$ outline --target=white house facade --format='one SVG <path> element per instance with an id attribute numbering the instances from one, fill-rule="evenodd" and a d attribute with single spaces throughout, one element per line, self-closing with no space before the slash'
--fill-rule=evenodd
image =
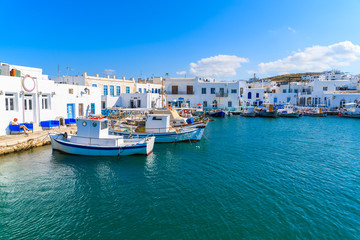
<path id="1" fill-rule="evenodd" d="M 32 68 L 1 63 L 0 88 L 0 107 L 1 114 L 0 123 L 0 135 L 9 134 L 8 126 L 15 117 L 20 123 L 24 122 L 38 124 L 42 121 L 64 118 L 75 118 L 83 116 L 87 114 L 101 114 L 101 110 L 100 106 L 101 96 L 99 89 L 96 88 L 65 84 L 59 84 L 48 79 L 47 75 L 42 75 L 42 69 L 36 68 Z M 11 71 L 19 73 L 14 76 Z"/>

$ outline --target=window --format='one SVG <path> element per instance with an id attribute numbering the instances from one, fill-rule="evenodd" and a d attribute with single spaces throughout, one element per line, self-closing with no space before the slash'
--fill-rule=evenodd
<path id="1" fill-rule="evenodd" d="M 215 99 L 213 102 L 213 108 L 217 108 L 218 106 L 217 105 L 217 101 Z"/>
<path id="2" fill-rule="evenodd" d="M 286 93 L 286 89 L 283 89 L 283 93 Z"/>
<path id="3" fill-rule="evenodd" d="M 130 93 L 130 87 L 128 85 L 126 88 L 126 93 Z"/>
<path id="4" fill-rule="evenodd" d="M 6 111 L 14 111 L 15 109 L 15 95 L 13 94 L 5 94 L 5 107 Z"/>
<path id="5" fill-rule="evenodd" d="M 211 94 L 215 94 L 215 88 L 211 88 Z"/>
<path id="6" fill-rule="evenodd" d="M 69 94 L 73 94 L 73 89 L 71 88 L 69 88 Z"/>
<path id="7" fill-rule="evenodd" d="M 155 93 L 157 93 L 157 89 L 155 89 Z"/>
<path id="8" fill-rule="evenodd" d="M 190 94 L 194 94 L 193 87 L 192 85 L 187 85 L 186 90 L 187 92 L 185 93 Z"/>
<path id="9" fill-rule="evenodd" d="M 274 97 L 274 103 L 277 103 L 277 97 Z"/>
<path id="10" fill-rule="evenodd" d="M 179 86 L 176 85 L 172 86 L 172 94 L 178 94 L 178 87 Z"/>
<path id="11" fill-rule="evenodd" d="M 92 87 L 97 87 L 97 84 L 92 84 Z"/>
<path id="12" fill-rule="evenodd" d="M 91 103 L 91 114 L 95 114 L 95 103 Z"/>
<path id="13" fill-rule="evenodd" d="M 162 117 L 156 116 L 157 117 L 153 117 L 152 120 L 162 120 Z"/>
<path id="14" fill-rule="evenodd" d="M 108 95 L 108 85 L 104 85 L 103 88 L 103 93 L 104 95 Z"/>
<path id="15" fill-rule="evenodd" d="M 259 98 L 259 93 L 256 93 L 256 98 Z"/>
<path id="16" fill-rule="evenodd" d="M 147 92 L 145 87 L 144 89 L 144 93 L 146 93 Z"/>
<path id="17" fill-rule="evenodd" d="M 101 122 L 100 126 L 101 130 L 106 129 L 108 126 L 107 121 L 102 121 L 104 122 Z"/>
<path id="18" fill-rule="evenodd" d="M 231 89 L 231 93 L 234 94 L 238 93 L 237 92 L 237 89 Z"/>
<path id="19" fill-rule="evenodd" d="M 151 92 L 154 93 L 154 89 L 153 87 Z"/>
<path id="20" fill-rule="evenodd" d="M 228 107 L 232 107 L 232 101 L 228 101 Z"/>
<path id="21" fill-rule="evenodd" d="M 251 99 L 252 97 L 252 96 L 251 92 L 248 92 L 248 99 Z"/>
<path id="22" fill-rule="evenodd" d="M 298 89 L 294 89 L 294 93 L 298 93 Z"/>
<path id="23" fill-rule="evenodd" d="M 42 95 L 41 98 L 42 105 L 42 109 L 50 109 L 49 102 L 49 95 Z"/>
<path id="24" fill-rule="evenodd" d="M 161 89 L 158 89 L 158 93 L 160 94 L 161 93 Z"/>
<path id="25" fill-rule="evenodd" d="M 142 91 L 141 87 L 140 89 L 139 87 L 138 92 L 141 93 Z"/>
<path id="26" fill-rule="evenodd" d="M 119 96 L 121 92 L 121 87 L 120 86 L 116 86 L 116 95 Z"/>
<path id="27" fill-rule="evenodd" d="M 206 94 L 206 88 L 202 88 L 202 94 Z"/>
<path id="28" fill-rule="evenodd" d="M 114 96 L 114 86 L 112 85 L 110 85 L 110 96 Z"/>
<path id="29" fill-rule="evenodd" d="M 293 89 L 289 89 L 289 93 L 292 93 Z"/>
<path id="30" fill-rule="evenodd" d="M 287 102 L 289 103 L 291 101 L 291 97 L 287 97 Z"/>
<path id="31" fill-rule="evenodd" d="M 328 87 L 326 86 L 327 87 L 323 87 L 323 91 L 328 91 Z"/>
<path id="32" fill-rule="evenodd" d="M 186 102 L 190 108 L 190 101 L 189 100 L 187 101 Z"/>
<path id="33" fill-rule="evenodd" d="M 207 101 L 204 101 L 203 103 L 203 107 L 207 107 Z"/>

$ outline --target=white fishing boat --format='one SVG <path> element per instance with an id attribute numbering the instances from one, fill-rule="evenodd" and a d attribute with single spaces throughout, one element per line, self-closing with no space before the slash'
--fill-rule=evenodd
<path id="1" fill-rule="evenodd" d="M 244 117 L 256 117 L 256 114 L 254 106 L 248 106 L 247 108 L 240 112 L 240 115 Z"/>
<path id="2" fill-rule="evenodd" d="M 301 116 L 300 112 L 295 111 L 295 110 L 294 106 L 290 104 L 286 104 L 284 107 L 284 109 L 280 109 L 279 108 L 278 113 L 280 117 L 293 118 L 299 118 Z"/>
<path id="3" fill-rule="evenodd" d="M 125 129 L 121 128 L 110 130 L 110 134 L 124 136 L 128 138 L 141 138 L 149 136 L 155 136 L 155 142 L 160 143 L 185 142 L 183 141 L 200 141 L 204 132 L 207 123 L 192 127 L 180 127 L 174 128 L 170 126 L 170 115 L 166 114 L 150 114 L 147 118 L 145 125 L 136 127 L 136 129 L 132 128 Z"/>
<path id="4" fill-rule="evenodd" d="M 345 108 L 339 112 L 339 116 L 341 117 L 354 118 L 360 118 L 360 104 L 358 103 L 347 103 L 343 105 Z"/>
<path id="5" fill-rule="evenodd" d="M 327 113 L 322 112 L 322 108 L 318 107 L 312 107 L 314 108 L 304 110 L 303 113 L 304 116 L 317 117 L 326 117 L 327 115 Z"/>
<path id="6" fill-rule="evenodd" d="M 145 138 L 138 138 L 132 139 L 119 136 L 109 135 L 108 130 L 108 121 L 105 119 L 98 118 L 96 119 L 77 119 L 77 134 L 73 135 L 65 134 L 50 133 L 50 137 L 53 150 L 57 150 L 69 154 L 91 156 L 117 156 L 139 154 L 149 155 L 153 149 L 155 138 L 147 135 Z"/>

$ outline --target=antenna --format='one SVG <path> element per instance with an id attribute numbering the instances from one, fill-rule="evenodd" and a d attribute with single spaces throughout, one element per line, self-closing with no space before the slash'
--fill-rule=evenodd
<path id="1" fill-rule="evenodd" d="M 59 76 L 59 71 L 60 73 L 59 65 L 58 63 L 58 78 Z"/>

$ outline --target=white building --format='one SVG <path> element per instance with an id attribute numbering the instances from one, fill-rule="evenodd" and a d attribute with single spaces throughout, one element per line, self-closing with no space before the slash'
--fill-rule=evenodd
<path id="1" fill-rule="evenodd" d="M 61 83 L 66 83 L 91 87 L 96 87 L 100 89 L 102 95 L 101 98 L 101 109 L 116 107 L 133 108 L 151 108 L 155 107 L 159 108 L 162 107 L 161 102 L 159 102 L 159 98 L 161 91 L 163 78 L 155 77 L 151 80 L 139 79 L 137 83 L 133 77 L 129 81 L 124 77 L 118 79 L 114 76 L 106 75 L 106 77 L 99 77 L 99 73 L 94 76 L 88 76 L 86 72 L 81 76 L 70 76 L 56 77 L 51 80 Z"/>
<path id="2" fill-rule="evenodd" d="M 177 106 L 181 106 L 182 103 L 187 103 L 189 107 L 196 107 L 197 104 L 202 104 L 204 108 L 230 108 L 228 109 L 239 107 L 240 103 L 240 93 L 242 93 L 246 87 L 246 81 L 222 82 L 217 82 L 205 79 L 197 78 L 166 78 L 165 83 L 165 89 L 168 100 L 168 104 L 174 104 Z"/>
<path id="3" fill-rule="evenodd" d="M 323 74 L 309 77 L 310 81 L 308 82 L 293 82 L 280 85 L 264 96 L 268 102 L 276 104 L 284 104 L 289 103 L 302 106 L 317 106 L 319 105 L 326 106 L 333 109 L 334 108 L 340 107 L 345 103 L 354 102 L 360 100 L 360 88 L 358 84 L 359 76 L 355 76 L 347 73 L 343 73 L 337 70 L 325 71 Z"/>
<path id="4" fill-rule="evenodd" d="M 83 116 L 87 113 L 94 114 L 101 114 L 100 106 L 101 96 L 100 92 L 97 88 L 55 83 L 54 81 L 49 80 L 47 75 L 42 75 L 42 69 L 11 65 L 2 63 L 0 66 L 1 71 L 0 80 L 0 106 L 5 106 L 0 109 L 2 116 L 0 120 L 0 135 L 9 134 L 8 126 L 14 118 L 17 118 L 19 123 L 27 122 L 31 122 L 35 125 L 42 121 L 59 119 L 60 118 L 75 118 Z"/>

